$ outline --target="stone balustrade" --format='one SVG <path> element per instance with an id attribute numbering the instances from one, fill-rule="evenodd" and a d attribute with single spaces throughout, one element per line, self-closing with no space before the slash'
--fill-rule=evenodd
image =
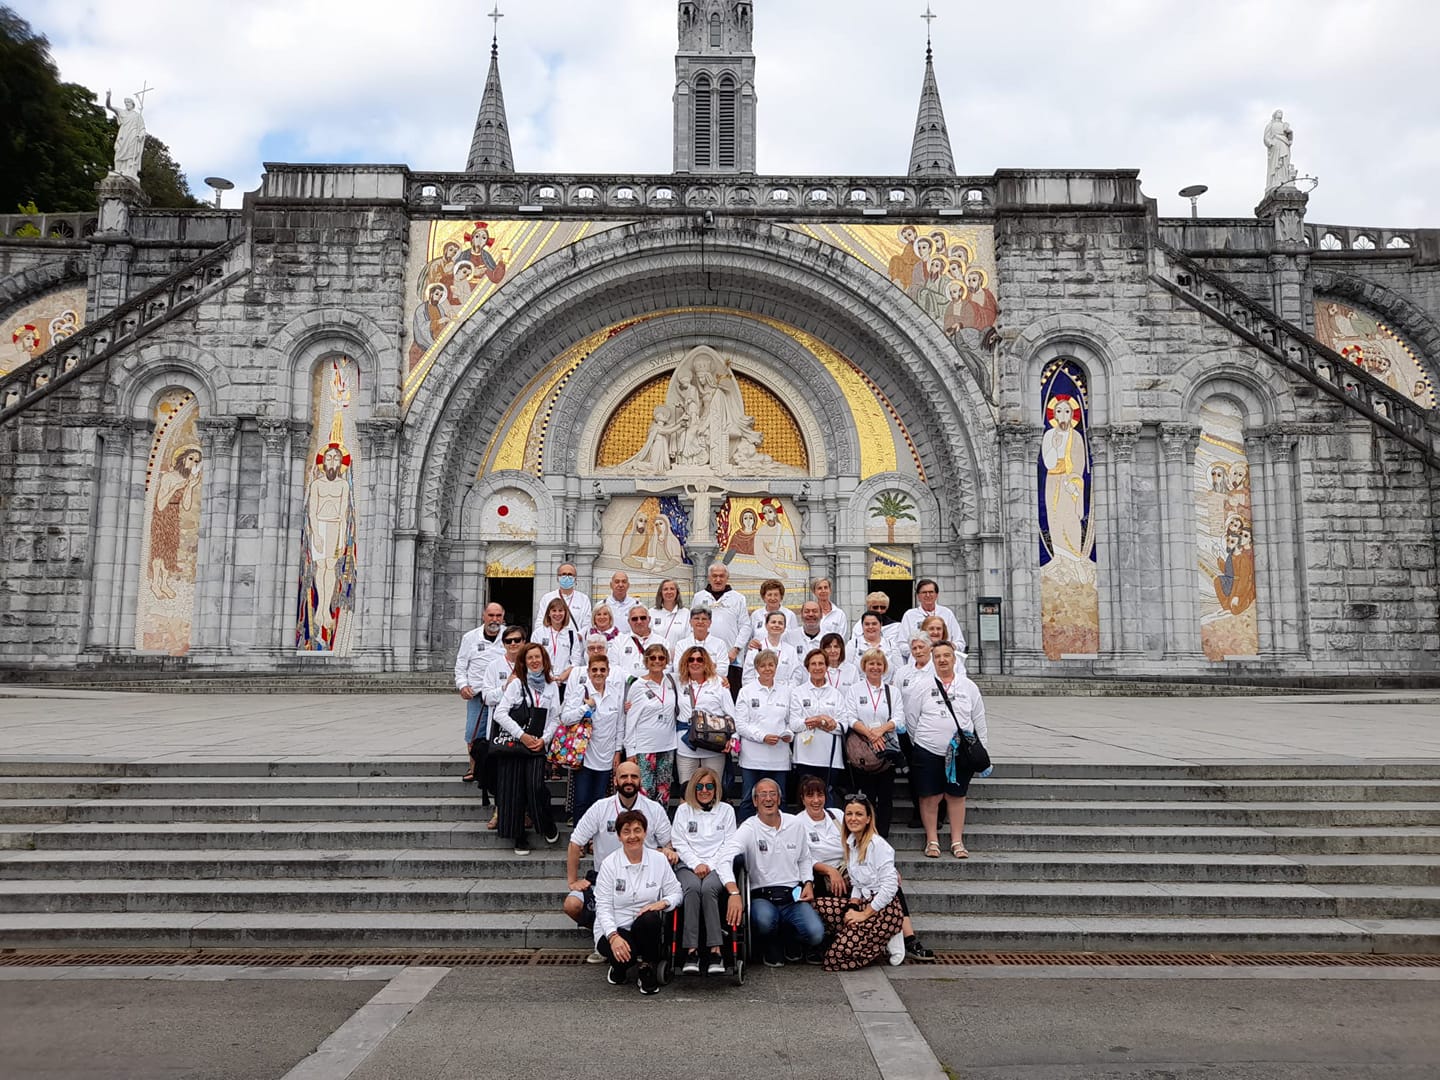
<path id="1" fill-rule="evenodd" d="M 98 210 L 72 213 L 0 214 L 0 239 L 8 241 L 41 240 L 62 240 L 73 241 L 86 239 L 98 229 Z"/>

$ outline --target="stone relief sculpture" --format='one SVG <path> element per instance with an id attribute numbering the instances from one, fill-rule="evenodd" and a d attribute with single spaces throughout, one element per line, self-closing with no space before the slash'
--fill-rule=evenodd
<path id="1" fill-rule="evenodd" d="M 798 475 L 801 470 L 777 462 L 760 449 L 765 435 L 755 429 L 753 417 L 746 414 L 739 383 L 728 362 L 711 348 L 702 345 L 690 351 L 676 368 L 667 387 L 664 404 L 656 407 L 644 444 L 638 453 L 616 466 L 618 472 L 650 476 L 667 476 L 676 474 L 737 475 Z"/>
<path id="2" fill-rule="evenodd" d="M 194 606 L 202 490 L 202 457 L 197 428 L 199 409 L 195 396 L 185 389 L 166 390 L 154 409 L 155 434 L 152 439 L 146 483 L 145 514 L 141 559 L 142 586 L 138 594 L 136 617 L 136 650 L 178 656 L 185 655 L 190 647 Z"/>
<path id="3" fill-rule="evenodd" d="M 1267 175 L 1265 191 L 1270 192 L 1290 184 L 1296 179 L 1297 171 L 1291 163 L 1291 153 L 1293 142 L 1293 130 L 1290 124 L 1284 120 L 1282 110 L 1276 109 L 1264 131 L 1263 139 L 1267 152 Z"/>
<path id="4" fill-rule="evenodd" d="M 346 655 L 351 651 L 357 577 L 357 516 L 354 493 L 354 460 L 350 448 L 356 439 L 351 395 L 358 376 L 353 360 L 338 358 L 316 369 L 312 445 L 313 468 L 308 469 L 302 520 L 300 591 L 298 596 L 295 646 L 298 652 Z"/>
<path id="5" fill-rule="evenodd" d="M 107 91 L 105 107 L 114 114 L 119 125 L 114 151 L 114 173 L 138 180 L 146 137 L 146 131 L 142 113 L 135 106 L 134 98 L 124 97 L 125 110 L 121 112 L 113 107 L 111 96 Z"/>

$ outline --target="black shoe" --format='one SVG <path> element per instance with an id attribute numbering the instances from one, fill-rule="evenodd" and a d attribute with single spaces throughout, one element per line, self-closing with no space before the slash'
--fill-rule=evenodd
<path id="1" fill-rule="evenodd" d="M 915 961 L 924 963 L 935 962 L 935 953 L 923 945 L 915 935 L 904 939 L 905 951 L 908 958 Z"/>
<path id="2" fill-rule="evenodd" d="M 682 969 L 682 974 L 699 974 L 700 970 L 700 963 L 698 951 L 690 950 L 687 954 Z"/>
<path id="3" fill-rule="evenodd" d="M 560 835 L 558 827 L 552 826 L 553 831 L 545 836 L 546 843 L 552 845 L 558 842 Z"/>
<path id="4" fill-rule="evenodd" d="M 626 984 L 627 978 L 627 974 L 625 966 L 612 962 L 607 973 L 607 982 L 611 985 L 617 986 Z"/>
<path id="5" fill-rule="evenodd" d="M 637 971 L 636 980 L 638 991 L 643 995 L 653 995 L 659 993 L 660 987 L 657 975 L 653 967 L 647 963 L 641 963 Z"/>
<path id="6" fill-rule="evenodd" d="M 823 965 L 824 959 L 824 954 L 822 950 L 818 949 L 812 949 L 807 951 L 804 958 L 804 962 L 808 965 L 815 966 L 819 966 Z"/>
<path id="7" fill-rule="evenodd" d="M 767 954 L 763 961 L 765 966 L 769 968 L 781 968 L 785 966 L 785 961 L 783 957 L 779 958 L 773 958 Z"/>

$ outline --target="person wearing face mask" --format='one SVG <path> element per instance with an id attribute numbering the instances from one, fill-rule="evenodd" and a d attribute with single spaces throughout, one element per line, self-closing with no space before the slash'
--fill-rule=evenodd
<path id="1" fill-rule="evenodd" d="M 636 810 L 655 825 L 647 831 L 646 845 L 663 852 L 672 863 L 677 860 L 672 843 L 672 830 L 670 821 L 662 806 L 641 793 L 639 768 L 634 763 L 622 761 L 614 770 L 616 794 L 595 801 L 577 821 L 567 848 L 566 880 L 569 891 L 563 905 L 564 913 L 583 928 L 593 927 L 595 918 L 595 901 L 593 887 L 598 869 L 604 860 L 620 848 L 617 822 L 622 813 Z M 591 845 L 593 853 L 592 869 L 582 876 L 580 866 L 586 845 Z M 598 954 L 592 954 L 588 962 L 599 963 Z"/>
<path id="2" fill-rule="evenodd" d="M 526 644 L 526 632 L 524 627 L 517 625 L 505 626 L 501 634 L 502 652 L 492 657 L 485 671 L 480 690 L 481 697 L 490 715 L 490 729 L 489 736 L 492 740 L 500 731 L 496 715 L 506 688 L 514 679 L 521 648 Z M 496 793 L 498 760 L 490 754 L 480 775 L 482 783 Z M 497 793 L 497 810 L 490 818 L 487 828 L 494 831 L 498 828 L 499 818 Z"/>
<path id="3" fill-rule="evenodd" d="M 474 742 L 489 740 L 489 715 L 481 693 L 485 674 L 494 657 L 503 653 L 504 609 L 500 604 L 492 602 L 485 606 L 481 625 L 467 632 L 461 639 L 454 667 L 454 680 L 457 691 L 466 705 L 465 743 L 468 755 Z M 469 769 L 462 779 L 463 783 L 477 780 L 477 763 L 471 756 Z M 488 805 L 490 791 L 482 785 L 482 805 Z"/>
<path id="4" fill-rule="evenodd" d="M 564 563 L 558 568 L 557 575 L 558 589 L 549 591 L 541 596 L 534 621 L 537 630 L 542 626 L 544 613 L 550 601 L 558 597 L 565 602 L 570 612 L 572 623 L 577 629 L 587 628 L 591 625 L 592 615 L 592 605 L 589 597 L 577 588 L 576 567 L 571 563 Z"/>
<path id="5" fill-rule="evenodd" d="M 681 944 L 686 953 L 682 969 L 683 973 L 698 974 L 701 966 L 700 954 L 702 930 L 705 940 L 707 974 L 724 974 L 725 966 L 721 951 L 723 935 L 719 897 L 726 891 L 714 866 L 719 853 L 736 828 L 734 809 L 719 797 L 719 774 L 708 766 L 695 770 L 687 786 L 683 803 L 678 807 L 672 828 L 673 844 L 679 859 L 676 874 L 684 893 L 684 913 Z"/>
<path id="6" fill-rule="evenodd" d="M 833 937 L 823 956 L 823 968 L 830 972 L 858 970 L 886 953 L 892 966 L 902 963 L 906 953 L 902 929 L 904 918 L 898 898 L 899 881 L 893 848 L 876 832 L 873 808 L 863 795 L 848 796 L 844 807 L 845 863 L 850 882 L 849 893 L 840 892 L 815 900 L 815 910 Z"/>
<path id="7" fill-rule="evenodd" d="M 513 840 L 515 855 L 530 855 L 526 824 L 527 815 L 549 845 L 558 842 L 559 830 L 553 819 L 548 788 L 545 783 L 545 750 L 559 725 L 560 705 L 557 685 L 550 680 L 549 658 L 543 645 L 532 643 L 523 645 L 513 673 L 514 677 L 506 686 L 496 713 L 497 722 L 504 733 L 520 742 L 530 753 L 501 755 L 497 764 L 498 822 L 500 836 Z"/>
<path id="8" fill-rule="evenodd" d="M 581 767 L 574 772 L 574 811 L 577 823 L 594 803 L 604 797 L 608 783 L 620 759 L 620 746 L 623 727 L 623 680 L 609 678 L 609 661 L 602 651 L 589 659 L 583 677 L 566 696 L 562 711 L 562 723 L 570 727 L 588 718 L 592 731 Z"/>
<path id="9" fill-rule="evenodd" d="M 607 980 L 611 985 L 623 985 L 633 968 L 639 993 L 652 996 L 662 989 L 656 970 L 663 957 L 663 920 L 665 912 L 673 911 L 682 901 L 682 891 L 669 862 L 646 844 L 648 820 L 642 812 L 625 810 L 617 819 L 617 830 L 622 847 L 600 863 L 595 886 L 596 910 L 595 937 L 596 951 L 611 962 Z"/>

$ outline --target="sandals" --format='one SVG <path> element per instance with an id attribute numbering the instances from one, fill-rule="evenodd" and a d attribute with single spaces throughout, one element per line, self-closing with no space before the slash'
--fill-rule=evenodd
<path id="1" fill-rule="evenodd" d="M 938 858 L 940 855 L 940 849 L 938 841 L 928 841 L 924 848 L 924 856 L 928 858 Z"/>
<path id="2" fill-rule="evenodd" d="M 951 851 L 953 856 L 957 859 L 969 859 L 969 853 L 962 842 L 958 841 L 954 841 L 951 845 Z"/>

